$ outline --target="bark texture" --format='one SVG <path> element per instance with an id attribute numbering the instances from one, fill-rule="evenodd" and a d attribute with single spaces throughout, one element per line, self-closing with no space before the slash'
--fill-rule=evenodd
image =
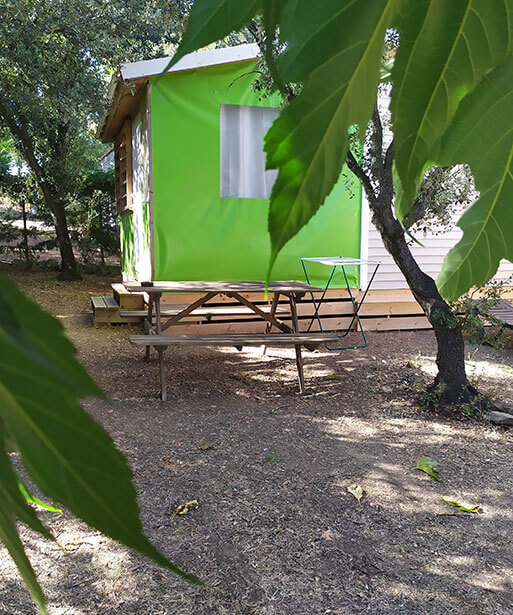
<path id="1" fill-rule="evenodd" d="M 422 308 L 434 330 L 437 342 L 437 360 L 438 374 L 430 388 L 433 400 L 437 402 L 441 408 L 446 408 L 452 404 L 472 402 L 479 409 L 480 404 L 478 392 L 468 381 L 465 369 L 464 344 L 463 337 L 449 306 L 441 296 L 433 279 L 422 271 L 414 258 L 406 240 L 403 228 L 393 213 L 394 194 L 392 169 L 393 153 L 393 143 L 384 153 L 380 119 L 376 110 L 373 119 L 374 130 L 371 139 L 371 174 L 367 173 L 351 153 L 348 154 L 347 163 L 363 185 L 369 204 L 373 223 L 379 231 L 386 249 L 390 253 L 406 280 L 415 298 Z"/>

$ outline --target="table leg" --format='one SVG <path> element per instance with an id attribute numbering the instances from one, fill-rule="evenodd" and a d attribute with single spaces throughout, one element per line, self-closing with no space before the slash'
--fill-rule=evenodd
<path id="1" fill-rule="evenodd" d="M 299 387 L 300 393 L 303 394 L 305 393 L 304 375 L 302 357 L 301 344 L 296 344 L 295 346 L 296 360 L 298 373 Z M 296 305 L 295 298 L 294 294 L 290 294 L 289 297 L 291 316 L 293 332 L 296 333 L 298 332 L 298 322 Z"/>
<path id="2" fill-rule="evenodd" d="M 163 358 L 163 352 L 164 348 L 162 346 L 158 346 L 157 348 L 159 359 L 160 384 L 161 388 L 161 400 L 166 402 L 167 396 L 165 373 Z"/>
<path id="3" fill-rule="evenodd" d="M 147 317 L 148 327 L 148 334 L 149 336 L 152 326 L 153 303 L 153 297 L 150 295 L 148 303 L 148 313 Z M 151 347 L 152 346 L 148 345 L 144 348 L 146 348 L 145 357 L 145 361 L 149 363 L 150 357 L 150 351 Z"/>
<path id="4" fill-rule="evenodd" d="M 280 293 L 274 293 L 273 296 L 270 313 L 270 319 L 274 319 L 278 305 Z M 268 321 L 266 325 L 265 333 L 268 334 L 271 332 L 272 326 L 272 322 Z M 267 348 L 267 346 L 264 346 L 262 356 L 265 356 Z"/>
<path id="5" fill-rule="evenodd" d="M 167 396 L 165 374 L 164 364 L 163 360 L 164 346 L 157 346 L 156 349 L 158 353 L 159 359 L 160 387 L 161 385 L 161 400 L 166 402 Z M 161 294 L 157 294 L 155 298 L 156 327 L 156 334 L 160 335 L 162 331 L 161 310 L 160 302 L 161 298 Z"/>

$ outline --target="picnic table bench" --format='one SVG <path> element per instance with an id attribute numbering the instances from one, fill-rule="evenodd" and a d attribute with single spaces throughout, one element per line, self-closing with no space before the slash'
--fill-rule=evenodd
<path id="1" fill-rule="evenodd" d="M 299 281 L 277 281 L 268 283 L 268 291 L 272 298 L 270 307 L 262 308 L 246 297 L 245 293 L 265 292 L 266 284 L 260 281 L 236 281 L 206 282 L 194 281 L 192 282 L 125 282 L 125 287 L 131 292 L 146 292 L 149 298 L 145 321 L 146 335 L 133 335 L 128 338 L 132 344 L 146 346 L 146 361 L 150 356 L 150 350 L 152 346 L 157 350 L 159 361 L 161 399 L 166 400 L 166 383 L 163 356 L 164 348 L 171 345 L 231 346 L 240 350 L 244 346 L 254 345 L 277 346 L 289 346 L 295 348 L 300 393 L 305 391 L 301 347 L 304 346 L 313 351 L 319 344 L 337 340 L 336 333 L 302 333 L 298 331 L 298 323 L 296 301 L 308 293 L 321 291 L 321 289 Z M 260 316 L 265 324 L 265 331 L 260 334 L 242 334 L 168 335 L 163 332 L 183 319 L 201 311 L 208 312 L 214 309 L 204 305 L 217 295 L 225 295 L 239 302 L 242 307 Z M 171 308 L 161 308 L 160 302 L 163 293 L 201 293 L 201 297 L 190 304 Z M 277 309 L 280 295 L 288 297 L 290 326 L 277 316 L 284 311 Z M 274 326 L 280 333 L 270 333 Z"/>

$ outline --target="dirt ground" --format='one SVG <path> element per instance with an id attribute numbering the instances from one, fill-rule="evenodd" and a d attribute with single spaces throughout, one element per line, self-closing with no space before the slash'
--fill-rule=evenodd
<path id="1" fill-rule="evenodd" d="M 57 545 L 43 540 L 26 529 L 20 530 L 48 600 L 50 615 L 195 615 L 440 614 L 513 615 L 513 433 L 481 421 L 450 421 L 422 412 L 414 398 L 434 372 L 435 339 L 431 332 L 371 333 L 367 350 L 305 353 L 306 397 L 298 396 L 293 351 L 270 349 L 264 358 L 259 348 L 239 353 L 228 349 L 170 348 L 166 353 L 169 401 L 158 401 L 157 362 L 143 363 L 144 350 L 128 344 L 129 326 L 93 327 L 89 307 L 89 295 L 109 292 L 110 279 L 89 277 L 74 284 L 58 283 L 50 273 L 14 274 L 3 268 L 35 300 L 58 317 L 79 349 L 80 358 L 111 400 L 86 399 L 85 408 L 105 426 L 130 462 L 139 495 L 142 518 L 148 536 L 171 560 L 206 580 L 208 589 L 194 587 L 84 525 L 66 512 L 60 515 L 42 511 L 41 516 L 57 538 Z M 513 351 L 467 346 L 471 381 L 493 398 L 513 402 Z M 4 548 L 0 549 L 0 614 L 29 615 L 37 612 Z M 413 468 L 423 454 L 440 463 L 441 484 Z M 478 515 L 459 512 L 442 501 L 441 496 L 481 507 Z M 174 514 L 178 505 L 196 498 L 200 505 L 182 517 Z M 345 488 L 355 483 L 366 492 L 360 504 Z"/>

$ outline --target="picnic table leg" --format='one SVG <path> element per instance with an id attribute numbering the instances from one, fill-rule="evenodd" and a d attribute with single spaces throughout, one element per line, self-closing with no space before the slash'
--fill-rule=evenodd
<path id="1" fill-rule="evenodd" d="M 161 388 L 161 400 L 166 402 L 167 396 L 165 373 L 163 358 L 163 347 L 159 346 L 157 349 L 159 357 L 160 384 Z"/>
<path id="2" fill-rule="evenodd" d="M 150 295 L 148 303 L 148 313 L 147 317 L 148 323 L 148 334 L 150 334 L 150 332 L 152 325 L 153 302 L 153 299 L 151 295 Z M 145 361 L 149 363 L 150 357 L 150 345 L 148 345 L 144 348 L 146 349 L 145 356 Z"/>
<path id="3" fill-rule="evenodd" d="M 156 349 L 158 353 L 159 359 L 160 387 L 161 385 L 161 400 L 166 402 L 167 396 L 165 374 L 164 364 L 163 360 L 164 346 L 157 346 Z M 156 334 L 160 335 L 162 331 L 161 313 L 160 304 L 161 294 L 157 294 L 155 298 L 156 327 Z"/>
<path id="4" fill-rule="evenodd" d="M 296 344 L 295 346 L 296 360 L 298 373 L 299 387 L 300 393 L 303 394 L 305 393 L 305 388 L 303 367 L 301 347 L 301 344 Z M 294 295 L 290 293 L 289 297 L 290 307 L 291 314 L 292 326 L 294 333 L 298 333 L 298 322 L 296 304 Z"/>
<path id="5" fill-rule="evenodd" d="M 275 317 L 276 312 L 278 305 L 280 293 L 275 292 L 273 296 L 271 307 L 270 314 L 271 319 Z M 272 322 L 268 321 L 266 325 L 265 333 L 268 334 L 271 332 L 272 326 Z M 265 356 L 267 348 L 265 344 L 264 346 L 262 356 Z"/>

